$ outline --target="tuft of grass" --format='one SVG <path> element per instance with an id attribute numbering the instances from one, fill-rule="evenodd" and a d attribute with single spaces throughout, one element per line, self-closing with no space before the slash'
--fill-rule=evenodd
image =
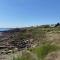
<path id="1" fill-rule="evenodd" d="M 13 60 L 34 60 L 30 54 L 25 52 L 21 57 L 17 56 L 18 57 L 13 57 Z"/>
<path id="2" fill-rule="evenodd" d="M 21 59 L 18 55 L 17 57 L 13 57 L 13 60 L 21 60 Z"/>
<path id="3" fill-rule="evenodd" d="M 44 44 L 44 45 L 34 48 L 30 49 L 30 51 L 36 54 L 39 60 L 41 59 L 42 60 L 45 58 L 48 53 L 59 50 L 59 49 L 60 48 L 55 45 L 48 44 Z"/>

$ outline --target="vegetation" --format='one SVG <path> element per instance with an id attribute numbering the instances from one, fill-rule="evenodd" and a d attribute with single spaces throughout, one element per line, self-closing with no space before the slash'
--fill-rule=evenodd
<path id="1" fill-rule="evenodd" d="M 60 47 L 59 47 L 55 45 L 49 44 L 51 43 L 47 43 L 45 44 L 44 44 L 40 46 L 34 48 L 30 48 L 29 51 L 34 54 L 35 54 L 38 59 L 39 60 L 44 60 L 45 57 L 50 53 L 54 51 L 56 51 L 60 50 Z M 20 58 L 18 56 L 16 60 L 33 60 L 33 56 L 32 56 L 28 53 L 24 52 L 27 53 Z"/>
<path id="2" fill-rule="evenodd" d="M 16 29 L 13 29 L 6 32 L 3 32 L 3 36 L 5 33 L 5 36 L 0 38 L 1 40 L 0 45 L 3 45 L 3 43 L 8 44 L 4 46 L 10 45 L 8 46 L 15 46 L 13 47 L 18 48 L 19 51 L 18 52 L 21 50 L 23 52 L 21 57 L 20 55 L 19 57 L 19 54 L 17 57 L 13 57 L 13 60 L 44 60 L 47 55 L 52 52 L 60 50 L 60 27 L 59 29 L 60 24 L 58 22 L 57 24 L 53 26 L 49 25 L 45 25 L 34 27 L 23 28 L 19 29 L 20 28 Z M 25 51 L 24 53 L 23 51 L 24 49 Z M 3 38 L 3 42 L 2 40 Z"/>
<path id="3" fill-rule="evenodd" d="M 35 55 L 37 55 L 39 60 L 41 59 L 42 60 L 44 59 L 44 56 L 45 58 L 47 54 L 51 52 L 59 50 L 60 48 L 55 45 L 47 44 L 43 44 L 45 45 L 39 46 L 30 50 L 32 52 L 37 54 Z"/>

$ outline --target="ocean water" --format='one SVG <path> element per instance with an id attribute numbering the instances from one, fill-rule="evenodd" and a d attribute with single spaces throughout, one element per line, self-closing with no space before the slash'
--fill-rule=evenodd
<path id="1" fill-rule="evenodd" d="M 4 31 L 9 30 L 9 28 L 0 28 L 0 32 Z"/>

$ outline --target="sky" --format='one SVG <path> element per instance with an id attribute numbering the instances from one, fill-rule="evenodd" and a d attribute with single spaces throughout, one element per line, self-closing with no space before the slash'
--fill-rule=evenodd
<path id="1" fill-rule="evenodd" d="M 38 25 L 49 24 L 53 24 L 59 22 L 60 22 L 60 0 L 0 0 L 0 28 L 11 28 L 18 27 L 16 28 L 21 27 L 33 26 Z"/>

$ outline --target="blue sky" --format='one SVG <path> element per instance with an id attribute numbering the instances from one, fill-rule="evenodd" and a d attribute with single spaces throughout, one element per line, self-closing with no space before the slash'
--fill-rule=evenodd
<path id="1" fill-rule="evenodd" d="M 60 0 L 0 0 L 0 28 L 2 28 L 9 27 L 7 28 L 14 27 L 22 27 L 36 25 L 47 24 L 51 24 L 55 23 L 60 22 Z"/>

